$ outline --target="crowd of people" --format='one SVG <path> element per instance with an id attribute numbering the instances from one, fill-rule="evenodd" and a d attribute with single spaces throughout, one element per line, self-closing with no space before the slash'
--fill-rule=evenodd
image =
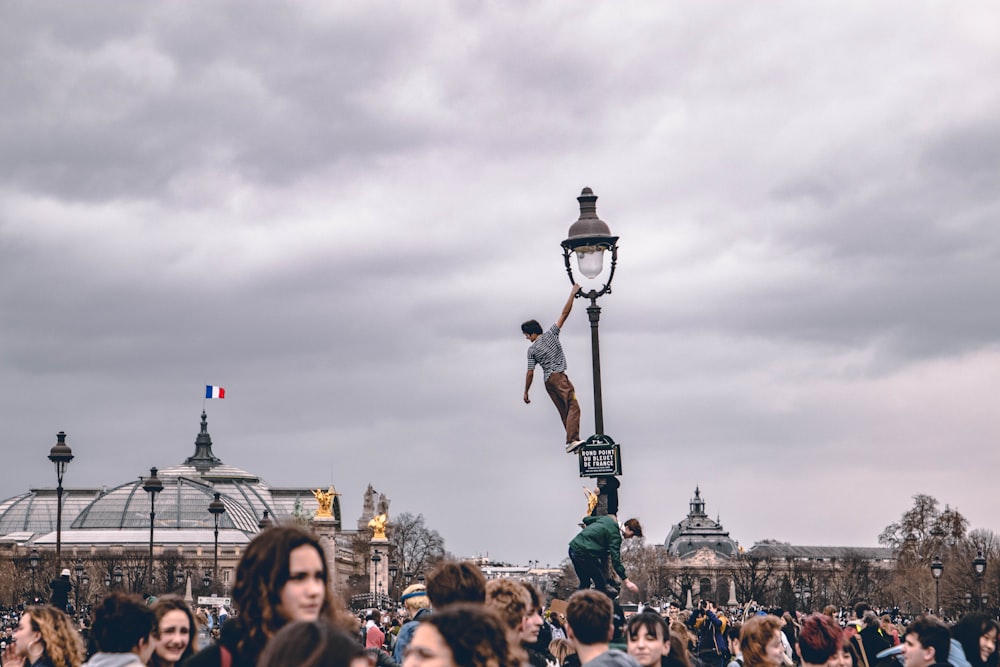
<path id="1" fill-rule="evenodd" d="M 718 608 L 703 599 L 696 610 L 646 608 L 627 617 L 616 601 L 617 588 L 588 581 L 566 601 L 548 601 L 532 583 L 507 579 L 489 580 L 472 562 L 444 561 L 420 583 L 407 587 L 401 595 L 402 608 L 385 615 L 374 609 L 359 617 L 332 590 L 323 549 L 314 534 L 295 526 L 277 526 L 264 530 L 247 546 L 236 570 L 232 615 L 199 613 L 176 595 L 145 599 L 118 591 L 107 596 L 84 622 L 77 621 L 55 604 L 35 604 L 3 614 L 2 667 L 534 667 L 900 667 L 992 667 L 998 667 L 997 621 L 984 613 L 969 613 L 950 626 L 932 614 L 909 619 L 881 615 L 860 604 L 846 618 L 835 608 L 807 615 L 771 610 Z"/>

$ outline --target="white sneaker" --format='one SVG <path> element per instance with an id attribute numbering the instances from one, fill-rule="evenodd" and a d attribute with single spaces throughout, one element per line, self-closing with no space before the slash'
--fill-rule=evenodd
<path id="1" fill-rule="evenodd" d="M 576 440 L 570 443 L 567 443 L 566 448 L 566 453 L 573 453 L 580 448 L 583 444 L 583 440 Z"/>

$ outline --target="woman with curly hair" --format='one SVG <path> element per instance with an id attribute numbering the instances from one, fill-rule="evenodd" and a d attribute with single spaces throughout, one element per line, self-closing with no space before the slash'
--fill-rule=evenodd
<path id="1" fill-rule="evenodd" d="M 520 664 L 512 654 L 505 625 L 497 614 L 483 605 L 461 603 L 450 606 L 421 620 L 406 651 L 402 667 L 516 667 Z"/>
<path id="2" fill-rule="evenodd" d="M 166 595 L 159 598 L 151 607 L 156 617 L 155 635 L 156 641 L 153 655 L 149 663 L 149 667 L 173 667 L 194 654 L 193 639 L 196 635 L 198 627 L 195 617 L 187 603 L 177 595 Z"/>
<path id="3" fill-rule="evenodd" d="M 225 623 L 218 643 L 204 649 L 185 662 L 185 667 L 221 667 L 224 663 L 239 667 L 254 667 L 269 640 L 288 622 L 322 620 L 348 631 L 351 626 L 351 618 L 329 586 L 329 574 L 322 546 L 312 533 L 293 525 L 279 525 L 260 532 L 247 546 L 238 564 L 232 596 L 238 615 Z"/>
<path id="4" fill-rule="evenodd" d="M 54 607 L 46 605 L 26 607 L 13 633 L 13 641 L 8 644 L 2 655 L 2 667 L 78 667 L 84 662 L 85 652 L 81 637 L 73 626 L 72 621 L 66 613 Z"/>

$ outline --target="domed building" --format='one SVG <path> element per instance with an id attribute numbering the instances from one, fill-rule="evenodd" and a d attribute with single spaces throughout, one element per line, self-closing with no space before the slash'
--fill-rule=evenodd
<path id="1" fill-rule="evenodd" d="M 154 573 L 162 577 L 158 590 L 174 589 L 188 579 L 206 589 L 228 592 L 234 568 L 246 544 L 264 527 L 274 521 L 311 520 L 317 505 L 311 487 L 274 488 L 255 474 L 227 465 L 214 454 L 206 413 L 202 412 L 194 453 L 178 465 L 151 471 L 164 486 L 155 498 Z M 130 585 L 135 591 L 147 575 L 151 504 L 149 495 L 144 489 L 145 477 L 108 489 L 68 488 L 64 490 L 61 541 L 63 563 L 87 562 L 87 576 L 95 583 Z M 0 502 L 0 553 L 7 549 L 9 558 L 27 560 L 27 552 L 34 549 L 44 565 L 53 558 L 56 546 L 57 498 L 55 489 L 35 489 Z M 334 572 L 354 569 L 349 536 L 337 538 L 336 561 L 345 561 L 346 568 L 333 567 Z M 331 529 L 339 533 L 341 516 L 340 496 L 333 496 Z M 216 516 L 218 520 L 218 580 L 209 584 L 214 575 Z M 224 511 L 213 513 L 208 508 L 217 496 Z"/>
<path id="2" fill-rule="evenodd" d="M 709 552 L 702 555 L 702 561 L 711 554 L 717 558 L 726 560 L 736 557 L 738 550 L 738 544 L 721 525 L 718 520 L 712 520 L 705 511 L 705 503 L 700 495 L 700 488 L 696 486 L 694 498 L 691 499 L 689 513 L 687 517 L 672 527 L 665 541 L 665 546 L 669 553 L 684 560 L 694 558 L 699 551 Z"/>

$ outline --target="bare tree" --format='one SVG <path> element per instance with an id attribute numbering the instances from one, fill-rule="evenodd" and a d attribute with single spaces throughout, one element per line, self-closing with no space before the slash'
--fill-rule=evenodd
<path id="1" fill-rule="evenodd" d="M 444 556 L 444 540 L 438 532 L 425 526 L 423 514 L 401 513 L 388 524 L 387 535 L 401 570 L 414 573 L 427 572 L 435 566 Z"/>

